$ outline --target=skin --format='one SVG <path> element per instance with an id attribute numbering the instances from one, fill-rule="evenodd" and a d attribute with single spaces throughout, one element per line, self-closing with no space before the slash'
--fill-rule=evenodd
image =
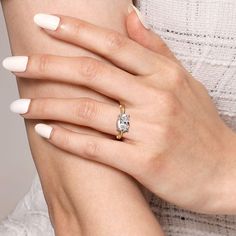
<path id="1" fill-rule="evenodd" d="M 100 235 L 163 235 L 159 225 L 144 198 L 135 180 L 122 172 L 102 164 L 89 161 L 57 149 L 35 134 L 34 127 L 38 120 L 27 120 L 26 125 L 33 158 L 38 171 L 49 210 L 50 218 L 55 231 L 56 235 Z M 79 16 L 85 20 L 116 30 L 123 34 L 127 34 L 124 24 L 124 20 L 130 1 L 122 0 L 112 2 L 108 0 L 98 1 L 67 0 L 66 5 L 64 0 L 49 1 L 43 0 L 25 1 L 17 0 L 3 0 L 2 4 L 6 21 L 13 55 L 36 54 L 47 53 L 64 56 L 89 56 L 95 58 L 101 58 L 93 53 L 80 47 L 56 40 L 42 32 L 33 22 L 33 15 L 40 12 L 51 12 L 73 16 Z M 22 78 L 22 74 L 16 76 L 21 97 L 40 98 L 73 98 L 88 97 L 111 104 L 117 102 L 89 89 L 71 84 L 64 84 L 54 81 L 40 81 Z M 52 124 L 56 123 L 73 131 L 103 137 L 101 133 L 88 128 L 52 121 Z"/>
<path id="2" fill-rule="evenodd" d="M 27 70 L 20 75 L 26 78 L 32 78 L 42 80 L 46 78 L 53 81 L 67 82 L 88 87 L 126 105 L 127 112 L 131 117 L 131 123 L 130 132 L 126 133 L 122 143 L 113 138 L 117 133 L 114 124 L 117 118 L 118 110 L 118 104 L 101 103 L 95 99 L 86 98 L 74 99 L 38 99 L 32 100 L 28 113 L 23 116 L 27 119 L 43 119 L 57 120 L 85 126 L 106 134 L 106 137 L 97 137 L 74 132 L 59 126 L 51 125 L 52 132 L 48 142 L 65 151 L 81 156 L 86 159 L 109 165 L 130 175 L 159 196 L 170 202 L 195 212 L 221 214 L 235 214 L 236 210 L 234 199 L 235 170 L 230 167 L 235 161 L 236 134 L 226 126 L 219 116 L 216 108 L 203 85 L 192 77 L 181 65 L 158 36 L 147 30 L 139 24 L 135 26 L 134 11 L 127 19 L 127 28 L 130 38 L 111 30 L 76 19 L 60 15 L 61 23 L 56 31 L 44 31 L 53 37 L 85 48 L 109 60 L 112 64 L 108 64 L 96 59 L 81 57 L 76 58 L 47 55 L 43 55 L 44 65 L 39 71 L 42 55 L 30 55 Z M 75 24 L 80 28 L 77 34 L 70 30 Z M 135 30 L 144 36 L 140 39 Z M 112 76 L 113 82 L 109 83 Z"/>

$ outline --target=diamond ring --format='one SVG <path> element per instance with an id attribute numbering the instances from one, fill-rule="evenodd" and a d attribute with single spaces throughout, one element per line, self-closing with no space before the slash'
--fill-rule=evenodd
<path id="1" fill-rule="evenodd" d="M 130 125 L 130 115 L 127 115 L 125 112 L 125 107 L 124 105 L 120 105 L 120 115 L 118 116 L 117 125 L 117 131 L 119 132 L 117 136 L 115 137 L 119 140 L 121 140 L 123 138 L 123 134 L 129 131 Z"/>

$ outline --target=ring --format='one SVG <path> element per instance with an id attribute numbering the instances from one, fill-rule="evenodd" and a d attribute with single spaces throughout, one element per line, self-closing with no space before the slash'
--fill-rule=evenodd
<path id="1" fill-rule="evenodd" d="M 120 115 L 118 116 L 117 123 L 117 131 L 119 132 L 117 136 L 115 137 L 119 140 L 121 140 L 123 138 L 123 134 L 129 131 L 130 125 L 130 115 L 127 115 L 125 112 L 125 106 L 120 104 Z"/>

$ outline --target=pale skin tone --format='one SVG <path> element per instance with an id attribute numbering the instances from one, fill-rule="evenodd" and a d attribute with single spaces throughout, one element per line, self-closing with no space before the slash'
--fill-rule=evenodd
<path id="1" fill-rule="evenodd" d="M 132 87 L 138 88 L 132 93 L 132 101 L 122 96 L 122 91 L 119 90 L 119 94 L 113 94 L 111 90 L 104 85 L 104 87 L 97 87 L 93 84 L 94 87 L 87 81 L 82 80 L 82 77 L 87 77 L 83 74 L 81 77 L 76 74 L 79 78 L 70 80 L 69 82 L 90 87 L 114 99 L 125 103 L 129 109 L 131 115 L 133 113 L 132 117 L 141 117 L 137 114 L 143 114 L 144 112 L 150 115 L 149 122 L 155 124 L 149 127 L 145 127 L 139 137 L 137 136 L 127 136 L 131 133 L 127 134 L 123 143 L 119 143 L 119 147 L 125 150 L 127 156 L 122 155 L 128 160 L 122 161 L 122 157 L 117 155 L 119 162 L 120 163 L 110 158 L 115 156 L 109 155 L 109 146 L 113 145 L 110 151 L 113 155 L 116 147 L 118 147 L 118 142 L 111 139 L 109 143 L 107 139 L 70 132 L 69 130 L 63 129 L 58 126 L 53 126 L 53 132 L 49 141 L 58 147 L 81 156 L 82 157 L 101 162 L 112 166 L 128 173 L 155 192 L 166 199 L 186 208 L 208 213 L 232 213 L 232 202 L 225 202 L 219 206 L 218 202 L 214 201 L 216 195 L 222 197 L 221 199 L 225 200 L 228 196 L 222 196 L 224 191 L 219 189 L 215 190 L 210 188 L 211 184 L 215 181 L 217 182 L 230 183 L 223 187 L 226 189 L 235 182 L 231 178 L 225 178 L 230 177 L 223 174 L 230 169 L 226 168 L 234 161 L 233 157 L 235 152 L 234 148 L 235 138 L 235 134 L 225 126 L 218 116 L 215 108 L 202 85 L 196 82 L 181 66 L 166 48 L 158 48 L 154 46 L 151 50 L 157 52 L 152 54 L 160 54 L 160 51 L 167 52 L 164 59 L 163 57 L 151 58 L 152 53 L 148 54 L 150 59 L 149 64 L 142 68 L 138 67 L 136 69 L 134 65 L 122 64 L 125 60 L 119 61 L 119 58 L 112 58 L 108 57 L 107 59 L 112 61 L 115 65 L 121 69 L 126 69 L 125 73 L 130 72 L 127 78 L 132 86 L 127 88 L 132 92 Z M 213 139 L 212 143 L 208 143 L 210 148 L 200 143 L 194 155 L 185 154 L 179 146 L 179 151 L 174 144 L 168 141 L 171 136 L 162 135 L 165 134 L 175 133 L 175 130 L 177 134 L 182 132 L 189 135 L 183 141 L 184 143 L 195 144 L 197 138 L 204 142 Z M 208 127 L 212 121 L 212 127 L 201 130 L 199 136 L 193 138 L 186 130 L 178 131 L 179 125 L 172 125 L 176 123 L 179 124 L 183 123 L 182 117 L 184 117 L 185 125 L 190 125 L 193 121 L 193 116 L 199 118 L 195 120 L 203 122 L 202 117 L 208 117 L 209 124 L 207 123 L 202 125 L 196 126 L 196 129 L 207 126 Z M 56 114 L 42 113 L 35 114 L 30 110 L 28 114 L 24 117 L 28 118 L 53 119 L 88 126 L 83 119 L 75 121 L 72 116 L 63 116 L 62 113 L 58 112 L 57 116 L 51 117 Z M 63 74 L 54 74 L 58 71 L 46 71 L 45 74 L 40 71 L 34 71 L 32 68 L 28 67 L 26 72 L 20 76 L 41 79 L 46 77 L 52 80 L 58 80 L 63 81 Z M 194 187 L 192 182 L 184 184 L 185 177 L 187 177 L 188 173 L 171 173 L 176 169 L 184 168 L 195 167 L 188 172 L 198 174 L 199 177 L 197 184 Z M 49 107 L 49 108 L 56 104 L 58 111 L 63 108 L 64 105 L 73 104 L 79 104 L 82 100 L 50 100 L 44 100 Z M 186 162 L 178 158 L 183 158 L 185 161 L 190 156 L 192 162 L 201 155 L 202 159 L 204 153 L 208 153 L 209 162 L 201 163 L 198 165 L 192 166 L 193 164 Z M 147 106 L 143 107 L 145 101 L 145 105 L 150 103 L 151 99 L 157 95 L 157 90 L 159 94 L 154 101 L 164 99 L 165 103 L 165 106 L 160 106 L 160 103 L 154 104 L 147 110 Z M 102 148 L 96 148 L 96 150 L 108 150 L 108 152 L 94 152 L 91 156 L 91 152 L 87 152 L 84 145 L 90 143 L 92 147 L 104 147 Z M 48 61 L 54 65 L 58 63 L 60 65 L 60 59 L 63 59 L 63 65 L 66 64 L 67 58 L 57 58 L 47 56 Z M 163 72 L 157 69 L 155 63 L 150 63 L 158 59 L 164 60 L 163 64 L 158 60 L 159 63 L 166 69 L 172 68 L 171 72 L 163 70 Z M 107 128 L 107 130 L 100 130 L 98 126 L 99 122 L 95 118 L 95 123 L 91 128 L 110 134 L 114 135 L 114 130 Z M 68 65 L 71 68 L 76 62 L 78 67 L 82 62 L 70 58 Z M 151 114 L 152 112 L 162 107 L 161 113 L 165 119 L 156 120 L 156 116 L 160 116 L 160 112 Z M 168 180 L 170 175 L 176 174 L 179 179 L 178 183 Z M 106 57 L 108 56 L 103 54 L 104 53 L 101 48 L 94 48 L 93 44 L 93 51 Z M 146 100 L 142 99 L 142 101 L 138 100 L 141 93 L 150 94 L 150 97 L 147 96 Z M 204 175 L 212 176 L 213 182 L 206 182 L 206 179 L 203 180 Z M 204 191 L 206 188 L 205 196 L 199 196 L 198 192 L 205 185 Z M 119 75 L 118 78 L 122 80 L 124 74 L 119 74 L 117 70 L 116 73 L 112 73 L 113 78 Z M 156 78 L 158 74 L 158 78 L 165 78 L 165 83 L 156 83 Z M 31 56 L 30 62 L 37 64 L 37 56 Z M 193 112 L 192 106 L 196 106 L 203 109 L 198 110 L 198 114 Z M 139 154 L 143 153 L 143 160 L 131 159 L 141 155 Z M 31 107 L 32 109 L 34 103 L 37 108 L 37 101 L 40 102 L 39 99 L 32 101 Z M 87 47 L 89 49 L 90 46 L 79 41 L 78 45 Z M 149 37 L 150 43 L 155 41 L 160 39 Z M 181 194 L 187 194 L 190 199 L 185 200 Z M 68 137 L 69 142 L 66 142 L 67 145 L 63 146 L 65 137 Z M 131 46 L 127 48 L 135 50 L 131 54 L 138 51 L 138 48 L 133 48 Z M 115 71 L 111 67 L 105 72 L 110 73 Z M 158 140 L 159 149 L 155 149 L 157 145 L 153 140 Z M 191 105 L 184 104 L 187 96 L 190 104 Z M 99 104 L 93 100 L 93 105 L 99 108 Z M 106 84 L 105 78 L 104 74 L 99 74 Z M 70 78 L 68 71 L 64 69 L 64 73 Z M 174 123 L 170 118 L 173 117 L 178 118 Z M 157 130 L 156 126 L 159 132 L 158 136 L 152 131 Z M 175 148 L 178 155 L 172 153 L 173 148 Z M 169 163 L 163 161 L 162 157 L 166 157 Z M 115 107 L 109 104 L 109 110 L 112 111 L 112 106 L 115 110 Z M 141 79 L 142 83 L 136 83 L 136 79 Z M 186 188 L 182 188 L 180 192 L 179 183 Z M 213 135 L 211 131 L 218 127 L 218 128 Z M 132 149 L 131 144 L 139 144 Z M 161 123 L 163 128 L 160 129 L 159 121 L 164 123 Z M 141 41 L 137 34 L 135 39 Z M 154 135 L 152 136 L 145 136 L 145 133 Z M 173 192 L 177 193 L 176 196 L 171 196 Z M 147 54 L 143 54 L 143 58 L 147 58 Z M 181 141 L 180 137 L 185 135 L 181 135 L 176 138 Z M 181 162 L 176 164 L 175 158 Z M 182 109 L 178 110 L 179 102 Z M 77 144 L 80 144 L 80 149 L 78 150 Z M 205 168 L 205 165 L 209 165 L 209 169 Z M 143 64 L 145 64 L 146 60 L 142 60 Z M 199 174 L 202 170 L 207 171 Z M 158 179 L 159 182 L 152 183 Z M 54 37 L 61 37 L 55 34 Z M 140 119 L 141 123 L 146 122 Z M 164 72 L 168 76 L 164 77 Z M 150 86 L 156 90 L 151 90 Z M 184 87 L 184 92 L 180 89 Z M 138 112 L 137 106 L 141 110 Z M 137 126 L 134 130 L 139 130 Z M 147 142 L 142 142 L 144 138 Z M 144 167 L 145 172 L 140 167 Z M 104 64 L 100 67 L 105 68 Z M 180 101 L 182 94 L 183 92 L 183 97 Z M 201 137 L 207 137 L 205 140 Z M 147 33 L 144 37 L 148 37 Z M 65 40 L 71 41 L 65 38 L 63 39 Z M 222 157 L 226 157 L 224 161 Z M 218 173 L 214 173 L 217 169 Z M 172 179 L 176 179 L 175 175 Z M 156 41 L 157 46 L 159 41 Z M 136 73 L 136 76 L 131 75 Z M 134 111 L 137 111 L 136 116 Z M 71 75 L 74 73 L 70 71 Z M 170 130 L 172 132 L 165 132 Z M 215 162 L 212 160 L 216 158 Z M 201 99 L 197 100 L 196 97 Z M 147 152 L 151 150 L 153 152 Z M 230 174 L 234 174 L 232 171 Z M 193 181 L 196 184 L 196 180 Z M 51 68 L 50 66 L 46 68 Z M 215 148 L 220 148 L 216 150 Z"/>
<path id="2" fill-rule="evenodd" d="M 216 108 L 203 85 L 192 77 L 175 58 L 158 36 L 147 30 L 139 24 L 138 33 L 144 36 L 140 39 L 135 32 L 133 20 L 135 14 L 133 11 L 127 20 L 127 28 L 130 38 L 114 31 L 79 20 L 64 16 L 59 16 L 61 20 L 58 29 L 54 31 L 44 31 L 51 36 L 87 49 L 109 60 L 112 65 L 96 59 L 81 57 L 76 58 L 47 55 L 31 55 L 25 72 L 16 74 L 26 78 L 45 79 L 85 86 L 117 101 L 117 104 L 109 104 L 85 97 L 78 99 L 32 99 L 28 113 L 23 116 L 27 119 L 37 119 L 56 120 L 88 127 L 108 135 L 100 137 L 74 132 L 56 125 L 51 125 L 52 131 L 48 141 L 57 147 L 68 152 L 82 157 L 88 160 L 102 163 L 122 171 L 133 177 L 153 192 L 170 202 L 182 207 L 196 212 L 212 214 L 236 214 L 236 205 L 234 201 L 235 192 L 234 188 L 236 173 L 231 167 L 235 160 L 236 134 L 224 124 L 219 115 Z M 115 123 L 119 110 L 118 103 L 126 105 L 127 112 L 131 117 L 131 124 L 130 131 L 124 135 L 123 143 L 113 138 L 117 134 Z M 76 35 L 71 30 L 74 24 L 79 28 Z M 43 59 L 44 67 L 40 67 Z M 145 43 L 150 42 L 148 48 Z"/>
<path id="3" fill-rule="evenodd" d="M 159 225 L 144 198 L 135 180 L 122 172 L 101 164 L 81 159 L 76 156 L 57 149 L 35 134 L 34 130 L 35 120 L 27 120 L 26 125 L 33 156 L 41 181 L 47 203 L 49 208 L 50 218 L 55 230 L 56 235 L 143 235 L 163 235 Z M 13 55 L 22 55 L 40 53 L 47 53 L 65 56 L 87 56 L 99 58 L 98 56 L 88 51 L 61 41 L 57 41 L 43 33 L 33 22 L 33 15 L 40 12 L 49 12 L 77 17 L 118 31 L 123 34 L 127 34 L 124 23 L 130 1 L 126 0 L 113 1 L 107 0 L 99 1 L 66 1 L 66 6 L 64 0 L 50 1 L 39 0 L 27 1 L 16 0 L 6 1 L 2 0 L 2 4 L 7 24 Z M 19 74 L 18 79 L 19 90 L 21 97 L 40 98 L 46 97 L 65 98 L 78 98 L 86 96 L 110 104 L 116 104 L 115 101 L 89 89 L 69 84 L 63 84 L 56 82 L 29 80 L 23 79 Z M 62 125 L 73 130 L 102 137 L 102 133 L 86 128 L 64 124 Z"/>

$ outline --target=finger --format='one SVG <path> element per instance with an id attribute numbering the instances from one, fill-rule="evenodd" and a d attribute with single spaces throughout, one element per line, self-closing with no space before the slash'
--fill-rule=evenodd
<path id="1" fill-rule="evenodd" d="M 11 105 L 11 111 L 22 115 L 26 119 L 30 119 L 53 120 L 60 121 L 77 125 L 89 127 L 101 132 L 113 135 L 117 135 L 117 129 L 116 124 L 120 110 L 119 108 L 119 104 L 116 106 L 101 102 L 95 100 L 90 98 L 68 99 L 42 98 L 44 99 L 21 99 L 14 101 Z M 129 133 L 125 133 L 125 138 L 131 138 Z M 131 127 L 136 127 L 135 122 L 133 122 Z"/>
<path id="2" fill-rule="evenodd" d="M 33 79 L 43 79 L 69 83 L 85 86 L 114 99 L 126 104 L 130 101 L 135 102 L 139 99 L 139 94 L 135 91 L 140 91 L 140 87 L 141 85 L 134 76 L 116 67 L 104 62 L 99 61 L 95 59 L 86 57 L 67 57 L 48 55 L 33 55 L 29 57 L 12 57 L 6 58 L 3 62 L 3 66 L 7 69 L 12 71 L 16 70 L 16 76 Z"/>
<path id="3" fill-rule="evenodd" d="M 129 37 L 138 43 L 151 50 L 169 59 L 170 61 L 168 70 L 160 76 L 157 73 L 152 76 L 153 83 L 160 89 L 169 90 L 176 92 L 177 94 L 180 92 L 178 88 L 181 88 L 188 85 L 187 81 L 189 77 L 183 77 L 186 71 L 183 67 L 180 61 L 176 58 L 174 54 L 169 48 L 162 38 L 155 33 L 148 29 L 145 22 L 145 18 L 141 14 L 137 8 L 133 7 L 129 9 L 130 13 L 126 20 L 127 30 Z M 179 76 L 182 71 L 182 75 L 180 78 Z M 157 79 L 157 74 L 160 79 Z"/>
<path id="4" fill-rule="evenodd" d="M 170 59 L 171 60 L 180 64 L 180 62 L 169 48 L 162 38 L 155 33 L 150 30 L 147 29 L 140 20 L 135 10 L 132 10 L 130 14 L 128 16 L 126 20 L 127 30 L 129 37 L 146 48 L 147 48 Z"/>
<path id="5" fill-rule="evenodd" d="M 135 172 L 135 168 L 138 167 L 138 160 L 135 160 L 136 156 L 134 147 L 130 144 L 109 139 L 101 137 L 97 137 L 84 134 L 80 134 L 55 125 L 50 126 L 43 124 L 38 124 L 35 128 L 36 132 L 41 136 L 57 147 L 63 150 L 71 153 L 77 156 L 90 160 L 99 162 L 113 167 L 130 174 Z"/>
<path id="6" fill-rule="evenodd" d="M 169 63 L 169 70 L 165 73 L 162 74 L 161 79 L 156 79 L 155 74 L 153 78 L 154 83 L 159 89 L 170 90 L 175 92 L 179 98 L 183 96 L 181 96 L 183 89 L 187 92 L 187 88 L 190 87 L 195 90 L 195 80 L 191 80 L 194 84 L 191 83 L 188 76 L 183 76 L 188 73 L 181 63 L 160 36 L 148 29 L 143 25 L 138 16 L 141 14 L 137 9 L 131 11 L 126 20 L 127 30 L 129 37 L 138 43 L 151 50 L 167 58 L 173 62 L 171 66 Z M 138 14 L 136 12 L 138 11 Z"/>
<path id="7" fill-rule="evenodd" d="M 131 73 L 141 75 L 149 74 L 157 70 L 157 65 L 161 67 L 163 63 L 161 58 L 156 54 L 118 32 L 100 27 L 75 18 L 64 16 L 55 16 L 42 14 L 38 14 L 34 17 L 36 24 L 45 29 L 47 33 L 56 38 L 79 46 L 87 49 L 106 58 L 117 66 Z M 53 25 L 55 27 L 49 27 Z"/>

